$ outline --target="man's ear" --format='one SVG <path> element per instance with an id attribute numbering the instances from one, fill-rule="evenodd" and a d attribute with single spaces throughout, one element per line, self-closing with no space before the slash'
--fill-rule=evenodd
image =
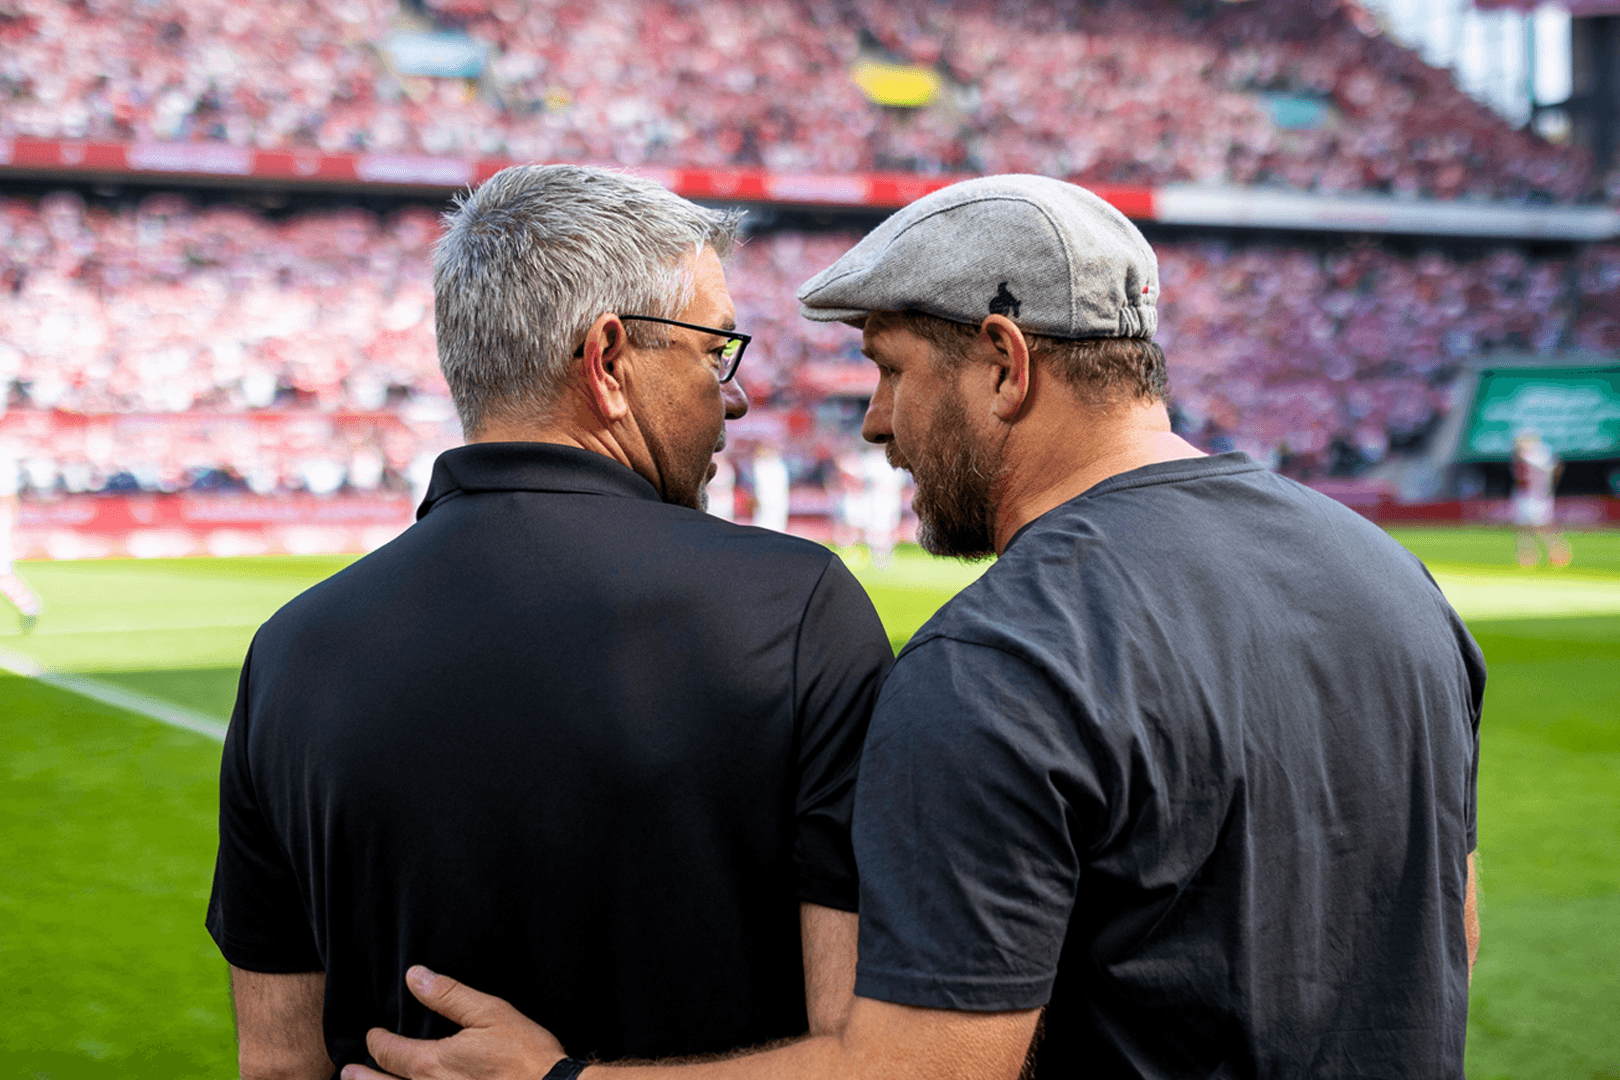
<path id="1" fill-rule="evenodd" d="M 992 351 L 985 356 L 993 366 L 995 383 L 992 410 L 997 419 L 1011 423 L 1019 418 L 1028 400 L 1031 389 L 1031 369 L 1028 343 L 1019 327 L 1004 315 L 994 314 L 987 317 L 981 325 L 982 340 L 987 341 Z"/>
<path id="2" fill-rule="evenodd" d="M 631 412 L 626 387 L 628 341 L 625 327 L 616 314 L 607 313 L 598 317 L 587 332 L 583 348 L 581 375 L 588 400 L 603 422 L 610 425 L 624 419 Z"/>

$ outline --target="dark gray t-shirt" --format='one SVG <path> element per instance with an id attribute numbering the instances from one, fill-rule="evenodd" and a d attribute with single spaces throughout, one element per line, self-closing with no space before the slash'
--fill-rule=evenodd
<path id="1" fill-rule="evenodd" d="M 1232 454 L 1153 465 L 1111 478 L 1025 527 L 996 564 L 930 621 L 899 656 L 874 713 L 857 788 L 854 844 L 861 878 L 859 995 L 898 1003 L 967 1011 L 1047 1008 L 1037 1061 L 1039 1077 L 1460 1077 L 1466 1016 L 1465 857 L 1474 847 L 1478 724 L 1485 669 L 1476 645 L 1419 562 L 1376 527 L 1327 498 Z"/>

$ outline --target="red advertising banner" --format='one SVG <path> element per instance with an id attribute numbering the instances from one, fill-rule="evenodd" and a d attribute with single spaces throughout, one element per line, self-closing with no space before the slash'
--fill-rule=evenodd
<path id="1" fill-rule="evenodd" d="M 1327 480 L 1308 485 L 1374 522 L 1382 525 L 1433 524 L 1512 525 L 1512 502 L 1506 498 L 1450 500 L 1405 504 L 1396 501 L 1392 492 L 1367 485 L 1359 481 L 1339 481 Z M 1573 496 L 1556 499 L 1555 520 L 1563 528 L 1600 528 L 1620 523 L 1620 498 L 1604 496 Z"/>
<path id="2" fill-rule="evenodd" d="M 0 171 L 53 174 L 76 173 L 132 177 L 165 176 L 196 181 L 225 179 L 262 181 L 324 187 L 371 186 L 418 190 L 450 191 L 476 184 L 517 161 L 504 158 L 463 159 L 418 154 L 326 153 L 313 150 L 258 150 L 219 143 L 95 142 L 20 137 L 0 140 Z M 961 178 L 890 174 L 835 175 L 771 173 L 755 169 L 725 168 L 632 169 L 687 198 L 833 206 L 899 207 Z M 1152 218 L 1154 190 L 1142 187 L 1111 186 L 1094 189 L 1133 218 Z"/>
<path id="3" fill-rule="evenodd" d="M 1510 201 L 1408 199 L 1372 194 L 1339 196 L 1212 185 L 1174 184 L 1158 186 L 1088 185 L 1132 219 L 1209 226 L 1592 241 L 1620 236 L 1620 213 L 1605 205 L 1536 206 Z M 418 154 L 333 154 L 310 150 L 258 150 L 217 143 L 112 143 L 0 137 L 0 175 L 172 178 L 177 182 L 258 184 L 332 189 L 377 187 L 438 197 L 480 182 L 516 161 L 504 158 L 447 158 Z M 823 206 L 897 208 L 963 177 L 882 173 L 839 175 L 779 173 L 737 168 L 643 168 L 631 170 L 692 199 Z M 1620 0 L 1588 6 L 1620 13 Z"/>
<path id="4" fill-rule="evenodd" d="M 15 541 L 17 558 L 56 559 L 364 553 L 392 539 L 409 526 L 415 514 L 410 496 L 396 493 L 321 497 L 304 494 L 268 495 L 182 493 L 171 494 L 81 495 L 20 504 Z"/>

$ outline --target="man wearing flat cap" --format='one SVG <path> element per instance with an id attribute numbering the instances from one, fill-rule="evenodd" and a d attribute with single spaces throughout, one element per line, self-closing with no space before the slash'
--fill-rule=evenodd
<path id="1" fill-rule="evenodd" d="M 1234 453 L 1207 457 L 1170 431 L 1163 352 L 1154 344 L 1157 260 L 1135 226 L 1091 192 L 1051 179 L 1005 175 L 951 185 L 896 214 L 798 293 L 807 318 L 856 324 L 881 378 L 862 433 L 915 475 L 922 541 L 935 554 L 1000 559 L 924 626 L 901 653 L 881 693 L 864 749 L 853 824 L 861 894 L 856 1004 L 842 1032 L 723 1062 L 681 1066 L 681 1078 L 942 1077 L 1425 1077 L 1461 1076 L 1469 973 L 1477 943 L 1472 864 L 1479 713 L 1485 672 L 1480 652 L 1419 562 L 1355 513 Z M 572 1076 L 584 1065 L 499 1001 L 417 968 L 412 990 L 468 1029 L 437 1045 L 372 1033 L 376 1059 L 409 1077 Z"/>

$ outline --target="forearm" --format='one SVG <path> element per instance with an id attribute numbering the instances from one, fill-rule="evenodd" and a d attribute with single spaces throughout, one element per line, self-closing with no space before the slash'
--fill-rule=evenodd
<path id="1" fill-rule="evenodd" d="M 1014 1080 L 1021 1072 L 1039 1016 L 1039 1010 L 992 1013 L 968 1013 L 907 1007 L 858 998 L 847 1026 L 837 1035 L 811 1037 L 766 1051 L 691 1065 L 597 1066 L 585 1070 L 587 1080 L 896 1080 Z"/>
<path id="2" fill-rule="evenodd" d="M 840 1038 L 830 1035 L 805 1038 L 767 1050 L 690 1063 L 650 1063 L 636 1064 L 610 1063 L 590 1066 L 582 1075 L 582 1080 L 736 1080 L 770 1079 L 775 1080 L 819 1080 L 856 1074 L 842 1067 L 846 1057 Z"/>
<path id="3" fill-rule="evenodd" d="M 588 1066 L 589 1080 L 814 1080 L 1016 1080 L 1024 1064 L 1041 1010 L 1035 1009 L 990 1013 L 972 1013 L 912 1007 L 857 997 L 846 1026 L 838 1034 L 815 1036 L 755 1052 L 691 1063 L 607 1064 Z M 504 1001 L 417 966 L 407 972 L 407 985 L 423 1004 L 463 1027 L 458 1034 L 443 1040 L 418 1040 L 374 1028 L 367 1036 L 367 1047 L 386 1073 L 358 1065 L 344 1066 L 344 1080 L 386 1080 L 389 1075 L 419 1080 L 540 1080 L 564 1056 L 563 1048 L 551 1034 Z"/>

